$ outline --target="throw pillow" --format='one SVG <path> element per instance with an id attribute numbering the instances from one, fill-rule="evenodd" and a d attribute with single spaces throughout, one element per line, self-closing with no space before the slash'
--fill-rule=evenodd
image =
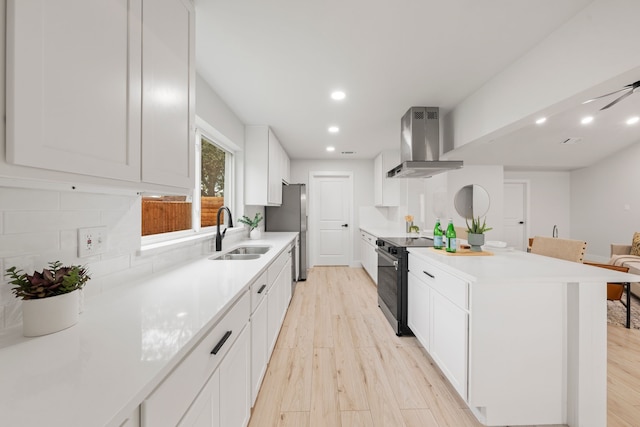
<path id="1" fill-rule="evenodd" d="M 640 256 L 640 232 L 635 232 L 633 238 L 632 245 L 630 253 L 632 255 Z"/>

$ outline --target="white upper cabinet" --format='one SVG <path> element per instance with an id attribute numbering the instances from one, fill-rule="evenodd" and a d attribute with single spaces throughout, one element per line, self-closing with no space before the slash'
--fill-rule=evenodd
<path id="1" fill-rule="evenodd" d="M 133 181 L 140 181 L 140 91 L 141 74 L 140 54 L 141 32 L 140 28 L 141 0 L 115 0 L 111 1 L 57 0 L 54 5 L 46 1 L 8 0 L 7 7 L 7 158 L 9 163 L 60 171 Z"/>
<path id="2" fill-rule="evenodd" d="M 188 188 L 193 188 L 195 184 L 194 171 L 195 135 L 194 131 L 195 105 L 194 27 L 195 19 L 193 6 L 189 0 L 155 0 L 143 2 L 142 96 L 142 181 L 150 183 Z"/>
<path id="3" fill-rule="evenodd" d="M 280 158 L 281 164 L 281 179 L 283 183 L 289 184 L 290 182 L 290 159 L 288 155 L 284 149 L 284 147 L 281 147 L 281 160 Z"/>
<path id="4" fill-rule="evenodd" d="M 267 126 L 247 126 L 245 133 L 245 204 L 265 206 L 270 205 L 280 205 L 282 201 L 282 189 L 283 171 L 281 157 L 286 155 L 273 131 Z"/>
<path id="5" fill-rule="evenodd" d="M 7 9 L 7 162 L 19 165 L 130 182 L 158 184 L 189 189 L 194 188 L 194 119 L 195 115 L 194 9 L 190 0 L 157 0 L 145 2 L 141 0 L 59 0 L 55 2 L 8 0 Z"/>
<path id="6" fill-rule="evenodd" d="M 400 154 L 398 150 L 388 150 L 380 153 L 374 160 L 374 202 L 375 206 L 399 206 L 400 202 L 400 179 L 396 178 L 387 178 L 387 172 L 400 164 Z"/>

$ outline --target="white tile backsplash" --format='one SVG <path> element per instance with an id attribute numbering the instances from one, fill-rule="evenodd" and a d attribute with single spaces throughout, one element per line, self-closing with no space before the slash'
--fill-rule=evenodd
<path id="1" fill-rule="evenodd" d="M 44 190 L 20 189 L 4 187 L 0 187 L 0 211 L 10 211 L 17 210 L 21 211 L 32 210 L 36 211 L 60 209 L 60 192 Z"/>
<path id="2" fill-rule="evenodd" d="M 212 251 L 212 238 L 196 240 L 190 244 L 183 244 L 144 255 L 138 255 L 141 239 L 141 211 L 140 196 L 105 195 L 75 192 L 22 189 L 0 187 L 0 270 L 2 274 L 0 281 L 0 330 L 21 323 L 22 319 L 21 302 L 11 292 L 4 273 L 6 268 L 15 265 L 29 273 L 46 267 L 49 262 L 59 260 L 66 264 L 79 264 L 87 266 L 92 278 L 85 287 L 85 298 L 90 298 L 103 292 L 114 291 L 123 286 Z M 83 258 L 77 258 L 77 228 L 99 226 L 107 226 L 107 248 L 104 254 Z M 224 240 L 225 248 L 242 238 L 244 234 L 230 232 Z"/>

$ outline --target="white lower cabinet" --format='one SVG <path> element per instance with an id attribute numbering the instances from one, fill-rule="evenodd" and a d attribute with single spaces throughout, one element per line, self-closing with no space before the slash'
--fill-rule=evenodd
<path id="1" fill-rule="evenodd" d="M 137 407 L 124 422 L 121 423 L 119 427 L 140 427 L 140 409 L 141 408 Z"/>
<path id="2" fill-rule="evenodd" d="M 469 339 L 468 286 L 466 282 L 432 265 L 410 255 L 409 260 L 408 289 L 408 324 L 415 336 L 427 351 L 463 399 L 467 400 L 468 382 Z"/>
<path id="3" fill-rule="evenodd" d="M 377 284 L 377 254 L 376 237 L 362 230 L 361 231 L 361 258 L 363 267 L 373 281 Z"/>
<path id="4" fill-rule="evenodd" d="M 220 374 L 220 426 L 229 427 L 243 427 L 248 424 L 250 415 L 251 396 L 250 387 L 250 364 L 251 366 L 250 338 L 249 329 L 245 328 L 241 335 L 222 362 L 219 368 Z"/>
<path id="5" fill-rule="evenodd" d="M 428 352 L 430 348 L 431 311 L 430 306 L 431 300 L 430 296 L 431 292 L 429 286 L 425 283 L 417 278 L 413 273 L 408 273 L 408 325 L 418 340 Z"/>
<path id="6" fill-rule="evenodd" d="M 269 349 L 267 322 L 268 308 L 267 300 L 264 298 L 251 316 L 251 340 L 252 346 L 251 350 L 252 354 L 251 367 L 251 398 L 252 406 L 254 405 L 266 370 L 269 357 L 268 349 Z"/>
<path id="7" fill-rule="evenodd" d="M 216 370 L 183 418 L 178 427 L 220 427 L 220 369 Z"/>
<path id="8" fill-rule="evenodd" d="M 468 349 L 468 313 L 454 304 L 449 300 L 434 290 L 431 294 L 432 326 L 431 342 L 428 351 L 459 394 L 466 400 L 467 396 L 467 371 Z"/>

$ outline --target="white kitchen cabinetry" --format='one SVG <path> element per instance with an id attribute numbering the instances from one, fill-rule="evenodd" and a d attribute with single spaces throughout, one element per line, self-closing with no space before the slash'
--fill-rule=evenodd
<path id="1" fill-rule="evenodd" d="M 212 376 L 207 382 L 205 386 L 185 415 L 178 427 L 220 427 L 220 369 L 217 369 Z"/>
<path id="2" fill-rule="evenodd" d="M 239 400 L 226 410 L 233 410 L 233 414 L 227 414 L 223 416 L 224 412 L 221 407 L 220 419 L 239 420 L 247 416 L 250 404 L 250 337 L 247 328 L 251 306 L 249 293 L 245 292 L 229 311 L 220 320 L 203 339 L 179 364 L 147 398 L 142 405 L 142 427 L 176 426 L 181 419 L 201 420 L 201 416 L 190 415 L 187 411 L 201 391 L 211 394 L 214 390 L 207 391 L 207 382 L 219 365 L 221 370 L 220 381 L 221 393 L 220 400 L 223 394 L 232 394 Z M 222 424 L 231 427 L 240 427 L 246 424 Z M 234 371 L 232 377 L 222 373 L 226 370 Z M 229 361 L 229 357 L 240 360 Z M 247 389 L 241 392 L 241 388 Z"/>
<path id="3" fill-rule="evenodd" d="M 7 162 L 19 165 L 122 181 L 157 184 L 188 189 L 194 188 L 194 109 L 195 103 L 194 8 L 190 0 L 161 0 L 150 2 L 120 0 L 91 2 L 79 0 L 60 0 L 51 8 L 48 2 L 8 0 L 7 8 Z"/>
<path id="4" fill-rule="evenodd" d="M 400 154 L 398 150 L 387 150 L 380 153 L 374 160 L 374 202 L 375 206 L 400 206 L 400 185 L 401 179 L 395 178 L 387 178 L 387 172 L 400 164 Z"/>
<path id="5" fill-rule="evenodd" d="M 282 182 L 287 184 L 290 183 L 290 158 L 282 146 L 281 148 L 281 159 L 280 157 L 281 165 L 281 172 L 282 176 L 281 178 Z"/>
<path id="6" fill-rule="evenodd" d="M 194 188 L 195 154 L 195 51 L 194 47 L 195 21 L 194 7 L 190 0 L 157 0 L 143 3 L 142 60 L 143 65 L 142 86 L 142 181 L 150 183 L 187 188 Z"/>
<path id="7" fill-rule="evenodd" d="M 468 336 L 469 324 L 468 301 L 468 283 L 423 260 L 410 255 L 409 260 L 408 289 L 408 325 L 420 342 L 429 353 L 459 394 L 466 400 L 467 396 L 468 370 Z"/>
<path id="8" fill-rule="evenodd" d="M 250 352 L 250 336 L 248 328 L 245 328 L 219 367 L 220 375 L 220 426 L 243 427 L 248 424 L 250 416 L 251 399 L 250 380 L 251 350 Z"/>
<path id="9" fill-rule="evenodd" d="M 267 274 L 263 273 L 251 286 L 252 312 L 250 323 L 251 325 L 251 351 L 252 355 L 251 362 L 251 407 L 255 403 L 267 366 L 269 358 L 268 349 L 268 333 L 267 324 L 268 320 L 267 294 Z"/>
<path id="10" fill-rule="evenodd" d="M 367 272 L 373 281 L 377 284 L 377 254 L 376 237 L 365 231 L 361 230 L 361 255 L 363 267 Z"/>
<path id="11" fill-rule="evenodd" d="M 270 206 L 282 204 L 282 181 L 288 173 L 283 172 L 283 162 L 282 157 L 286 155 L 273 131 L 267 126 L 246 126 L 245 131 L 245 204 L 250 205 Z"/>
<path id="12" fill-rule="evenodd" d="M 7 161 L 15 164 L 60 171 L 133 181 L 140 181 L 140 117 L 141 51 L 141 0 L 88 2 L 81 0 L 59 0 L 54 7 L 47 1 L 8 0 L 7 8 Z"/>
<path id="13" fill-rule="evenodd" d="M 408 274 L 408 326 L 425 349 L 430 352 L 431 320 L 431 293 L 429 285 L 421 280 L 412 272 Z"/>
<path id="14" fill-rule="evenodd" d="M 267 295 L 268 311 L 267 319 L 268 339 L 268 354 L 270 356 L 275 346 L 282 323 L 287 310 L 291 292 L 292 279 L 291 274 L 291 256 L 290 252 L 284 251 L 269 268 L 268 273 L 269 290 Z"/>
<path id="15" fill-rule="evenodd" d="M 121 423 L 119 427 L 140 427 L 140 409 L 138 406 L 123 423 Z"/>

